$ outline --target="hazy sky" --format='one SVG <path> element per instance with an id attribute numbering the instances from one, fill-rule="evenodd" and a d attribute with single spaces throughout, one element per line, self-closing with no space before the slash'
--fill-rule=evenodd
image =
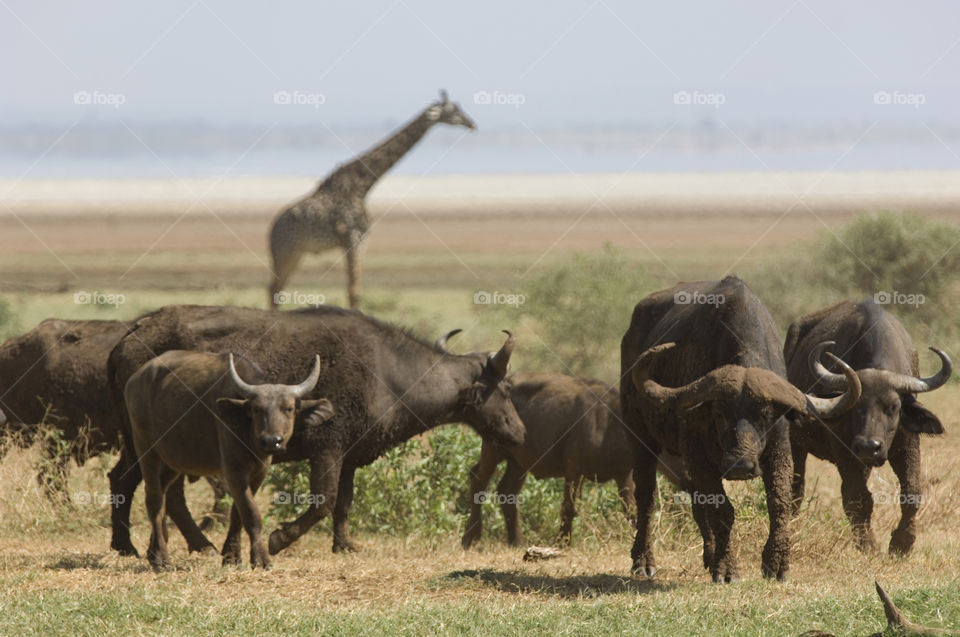
<path id="1" fill-rule="evenodd" d="M 445 87 L 484 128 L 650 125 L 666 121 L 693 122 L 716 115 L 732 123 L 762 123 L 858 125 L 877 120 L 887 123 L 960 123 L 960 2 L 798 1 L 682 2 L 499 0 L 480 2 L 408 0 L 238 2 L 226 0 L 167 0 L 163 2 L 4 0 L 0 4 L 0 40 L 4 45 L 2 117 L 6 127 L 31 123 L 68 124 L 78 120 L 197 120 L 226 123 L 323 122 L 339 125 L 382 123 L 406 119 Z M 475 92 L 487 90 L 499 105 L 475 103 Z M 274 94 L 285 90 L 297 104 L 275 104 Z M 687 91 L 695 104 L 674 103 L 677 91 Z M 887 91 L 893 104 L 875 103 L 876 91 Z M 74 95 L 84 90 L 92 103 L 76 105 Z"/>

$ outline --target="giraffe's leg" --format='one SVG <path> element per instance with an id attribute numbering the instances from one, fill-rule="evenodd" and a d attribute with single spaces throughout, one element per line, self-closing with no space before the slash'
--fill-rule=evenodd
<path id="1" fill-rule="evenodd" d="M 303 248 L 294 244 L 286 243 L 279 246 L 271 245 L 271 250 L 273 266 L 273 277 L 269 289 L 269 303 L 271 308 L 275 309 L 284 302 L 281 291 L 303 256 Z"/>
<path id="2" fill-rule="evenodd" d="M 346 260 L 348 280 L 348 294 L 349 308 L 358 310 L 360 298 L 361 260 L 364 248 L 364 244 L 362 236 L 351 236 L 350 247 L 346 248 Z"/>

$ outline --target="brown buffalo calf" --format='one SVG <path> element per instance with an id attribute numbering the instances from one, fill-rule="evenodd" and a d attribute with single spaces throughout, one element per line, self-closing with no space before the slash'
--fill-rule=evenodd
<path id="1" fill-rule="evenodd" d="M 569 541 L 576 512 L 575 503 L 584 479 L 600 482 L 615 480 L 626 511 L 634 507 L 632 470 L 634 465 L 633 444 L 626 438 L 630 435 L 620 422 L 619 391 L 599 381 L 572 378 L 561 374 L 524 373 L 512 376 L 510 396 L 526 429 L 525 443 L 511 449 L 484 440 L 479 461 L 471 470 L 470 490 L 472 499 L 471 512 L 462 541 L 463 548 L 468 548 L 480 537 L 482 528 L 481 510 L 484 502 L 497 501 L 505 519 L 508 543 L 515 546 L 523 543 L 518 516 L 518 495 L 529 473 L 538 478 L 565 478 L 559 539 Z M 484 491 L 497 466 L 506 459 L 508 465 L 494 497 Z"/>
<path id="2" fill-rule="evenodd" d="M 125 386 L 124 396 L 131 422 L 134 444 L 145 482 L 146 506 L 152 529 L 148 558 L 154 569 L 164 569 L 170 566 L 163 525 L 166 490 L 182 475 L 221 475 L 234 501 L 228 533 L 222 552 L 224 565 L 240 563 L 240 526 L 241 522 L 251 541 L 250 559 L 253 567 L 270 568 L 270 559 L 261 535 L 262 520 L 254 498 L 275 453 L 283 453 L 293 433 L 295 419 L 300 412 L 308 425 L 321 423 L 333 416 L 333 407 L 328 399 L 302 400 L 317 384 L 320 372 L 319 355 L 309 377 L 298 385 L 248 384 L 237 371 L 233 355 L 171 350 L 149 361 L 133 374 Z M 245 376 L 259 382 L 263 376 L 258 368 L 241 357 L 240 364 Z"/>

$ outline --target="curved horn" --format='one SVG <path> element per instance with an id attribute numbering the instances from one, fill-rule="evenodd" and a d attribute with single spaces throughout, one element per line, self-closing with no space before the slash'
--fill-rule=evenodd
<path id="1" fill-rule="evenodd" d="M 292 387 L 293 394 L 297 398 L 301 398 L 310 392 L 316 385 L 319 379 L 321 368 L 321 363 L 320 356 L 316 354 L 313 368 L 309 376 L 302 382 L 298 385 Z"/>
<path id="2" fill-rule="evenodd" d="M 234 359 L 233 353 L 229 353 L 229 369 L 232 380 L 244 397 L 249 398 L 253 396 L 255 392 L 255 386 L 247 383 L 241 379 L 236 369 Z"/>
<path id="3" fill-rule="evenodd" d="M 435 347 L 445 353 L 447 353 L 446 345 L 449 339 L 462 332 L 463 330 L 458 328 L 440 336 L 435 343 Z"/>
<path id="4" fill-rule="evenodd" d="M 842 391 L 846 389 L 847 385 L 847 380 L 845 374 L 834 373 L 826 369 L 821 363 L 821 359 L 826 349 L 835 345 L 835 341 L 824 341 L 819 343 L 811 350 L 808 361 L 810 371 L 818 380 L 825 389 L 829 391 Z"/>
<path id="5" fill-rule="evenodd" d="M 681 387 L 672 388 L 664 386 L 648 377 L 648 370 L 653 361 L 664 352 L 675 347 L 676 343 L 670 342 L 651 347 L 640 355 L 632 373 L 634 383 L 638 390 L 644 393 L 650 398 L 661 403 L 676 400 L 686 406 L 705 401 L 713 397 L 718 392 L 717 369 Z"/>
<path id="6" fill-rule="evenodd" d="M 823 398 L 810 394 L 804 394 L 808 413 L 820 419 L 828 419 L 835 418 L 847 412 L 859 400 L 861 393 L 861 383 L 856 371 L 832 353 L 827 352 L 826 356 L 833 363 L 839 366 L 843 371 L 845 390 L 841 395 L 831 398 Z"/>
<path id="7" fill-rule="evenodd" d="M 649 367 L 661 353 L 675 347 L 676 343 L 672 342 L 668 342 L 654 346 L 641 353 L 634 365 L 632 372 L 632 378 L 636 389 L 642 392 L 644 391 L 644 382 L 648 379 Z"/>
<path id="8" fill-rule="evenodd" d="M 7 419 L 5 414 L 1 408 L 0 411 L 0 426 L 4 425 L 6 423 Z"/>
<path id="9" fill-rule="evenodd" d="M 934 390 L 945 384 L 952 374 L 953 367 L 952 362 L 948 355 L 940 349 L 930 347 L 929 349 L 939 356 L 941 360 L 941 368 L 935 375 L 925 378 L 917 378 L 909 375 L 889 373 L 890 382 L 894 389 L 900 393 L 921 393 Z"/>
<path id="10" fill-rule="evenodd" d="M 515 345 L 515 338 L 511 332 L 507 330 L 502 330 L 507 336 L 506 341 L 497 353 L 489 359 L 489 364 L 499 378 L 505 377 L 507 372 L 509 361 Z"/>

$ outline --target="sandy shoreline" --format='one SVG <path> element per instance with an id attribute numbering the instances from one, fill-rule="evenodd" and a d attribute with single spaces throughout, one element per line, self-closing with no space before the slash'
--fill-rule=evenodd
<path id="1" fill-rule="evenodd" d="M 818 173 L 671 173 L 430 176 L 426 177 L 388 176 L 370 194 L 369 205 L 374 214 L 403 213 L 454 215 L 497 211 L 545 213 L 608 207 L 627 213 L 727 210 L 736 208 L 745 212 L 763 212 L 804 206 L 829 212 L 882 208 L 900 208 L 945 212 L 960 210 L 960 171 Z M 0 204 L 19 215 L 141 214 L 146 215 L 180 214 L 189 209 L 257 215 L 270 214 L 314 189 L 318 180 L 311 177 L 255 177 L 233 176 L 225 178 L 163 179 L 52 179 L 0 180 Z"/>

